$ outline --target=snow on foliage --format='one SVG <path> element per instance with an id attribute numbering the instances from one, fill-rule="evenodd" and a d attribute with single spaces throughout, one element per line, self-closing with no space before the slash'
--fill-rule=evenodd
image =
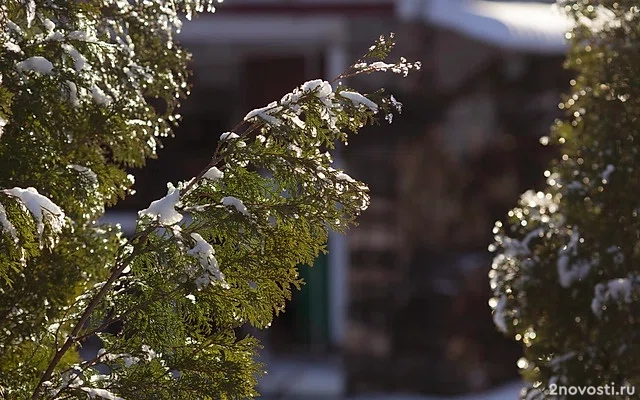
<path id="1" fill-rule="evenodd" d="M 620 278 L 611 280 L 605 283 L 598 283 L 594 289 L 594 297 L 591 304 L 591 309 L 597 317 L 601 318 L 606 305 L 609 302 L 614 302 L 619 304 L 624 303 L 631 303 L 633 299 L 632 297 L 634 280 L 630 278 Z"/>
<path id="2" fill-rule="evenodd" d="M 578 252 L 577 246 L 580 241 L 580 234 L 577 228 L 574 228 L 569 239 L 569 243 L 561 248 L 558 253 L 557 267 L 560 285 L 565 288 L 570 287 L 575 282 L 584 278 L 589 274 L 592 264 L 592 262 L 584 260 L 575 260 L 571 263 L 573 257 L 577 256 Z"/>
<path id="3" fill-rule="evenodd" d="M 17 231 L 14 225 L 8 220 L 6 210 L 0 202 L 0 226 L 2 230 L 9 233 L 15 243 L 18 243 L 18 238 Z"/>
<path id="4" fill-rule="evenodd" d="M 98 178 L 95 172 L 90 169 L 90 168 L 83 166 L 72 164 L 73 165 L 69 165 L 69 167 L 81 173 L 85 178 L 91 182 L 91 183 L 96 184 L 98 183 Z"/>
<path id="5" fill-rule="evenodd" d="M 20 200 L 31 213 L 36 221 L 37 225 L 37 231 L 41 238 L 43 234 L 45 226 L 45 221 L 49 223 L 51 228 L 54 233 L 60 233 L 65 225 L 65 215 L 61 208 L 45 196 L 39 194 L 35 188 L 29 186 L 26 190 L 15 186 L 15 188 L 2 190 L 6 194 L 12 196 Z"/>
<path id="6" fill-rule="evenodd" d="M 223 205 L 229 207 L 233 207 L 239 212 L 244 215 L 249 215 L 249 213 L 246 206 L 245 206 L 241 200 L 233 196 L 225 196 L 227 197 L 223 197 L 221 201 Z"/>
<path id="7" fill-rule="evenodd" d="M 507 331 L 507 325 L 505 319 L 505 307 L 507 299 L 506 295 L 502 295 L 495 303 L 493 310 L 493 320 L 496 326 L 501 332 L 506 333 Z"/>
<path id="8" fill-rule="evenodd" d="M 348 91 L 343 91 L 338 94 L 343 97 L 348 99 L 352 101 L 355 106 L 363 105 L 365 106 L 375 113 L 379 112 L 378 111 L 378 105 L 361 94 L 356 92 Z"/>
<path id="9" fill-rule="evenodd" d="M 111 96 L 106 95 L 102 89 L 96 85 L 93 85 L 91 89 L 91 95 L 96 104 L 104 106 L 108 106 L 111 102 L 112 101 L 110 97 Z"/>
<path id="10" fill-rule="evenodd" d="M 2 137 L 4 126 L 6 126 L 7 122 L 5 119 L 0 116 L 0 140 Z M 1 84 L 1 80 L 0 82 Z"/>
<path id="11" fill-rule="evenodd" d="M 61 46 L 73 61 L 74 63 L 74 68 L 77 73 L 87 68 L 87 61 L 85 57 L 74 47 L 67 43 L 65 43 Z"/>
<path id="12" fill-rule="evenodd" d="M 255 363 L 256 340 L 234 338 L 233 329 L 246 323 L 264 328 L 285 306 L 296 277 L 292 266 L 310 263 L 322 248 L 330 229 L 342 230 L 351 224 L 369 202 L 366 185 L 331 167 L 331 156 L 319 150 L 347 140 L 347 135 L 372 122 L 378 109 L 388 111 L 394 103 L 379 92 L 366 96 L 347 89 L 341 98 L 327 80 L 309 80 L 278 100 L 249 113 L 236 132 L 224 132 L 212 157 L 214 166 L 196 175 L 212 182 L 199 185 L 198 178 L 175 186 L 167 184 L 167 194 L 138 212 L 139 231 L 124 240 L 119 229 L 93 223 L 100 216 L 92 210 L 131 193 L 133 183 L 125 168 L 141 166 L 173 132 L 181 99 L 189 94 L 188 54 L 172 40 L 181 27 L 180 17 L 212 8 L 212 0 L 144 1 L 110 0 L 64 2 L 64 8 L 36 0 L 20 0 L 22 4 L 0 2 L 0 19 L 6 12 L 12 20 L 0 32 L 0 42 L 8 56 L 0 62 L 0 73 L 11 81 L 0 88 L 0 126 L 11 149 L 20 149 L 27 139 L 34 154 L 16 154 L 29 162 L 29 169 L 9 161 L 5 178 L 44 182 L 60 199 L 72 221 L 55 204 L 32 188 L 3 190 L 17 200 L 0 205 L 0 230 L 14 240 L 29 239 L 9 205 L 22 205 L 26 215 L 33 214 L 40 235 L 60 233 L 60 245 L 50 253 L 39 253 L 25 242 L 22 251 L 35 268 L 7 269 L 7 281 L 50 270 L 49 277 L 64 277 L 62 290 L 54 285 L 30 285 L 10 298 L 34 298 L 15 307 L 42 325 L 18 324 L 22 317 L 0 322 L 0 329 L 13 335 L 0 345 L 10 351 L 0 351 L 0 373 L 11 370 L 11 382 L 0 381 L 25 398 L 66 397 L 115 399 L 131 394 L 131 388 L 154 379 L 157 396 L 179 396 L 185 385 L 175 379 L 205 378 L 187 389 L 196 397 L 247 398 L 255 396 L 255 378 L 262 368 Z M 105 347 L 96 358 L 69 365 L 81 340 L 99 333 Z M 133 335 L 114 335 L 97 326 L 117 320 Z M 26 354 L 37 351 L 37 361 L 7 358 L 4 354 Z M 11 262 L 20 258 L 20 253 L 6 245 Z M 233 365 L 220 361 L 221 344 Z M 109 368 L 108 375 L 92 370 L 99 363 Z M 179 342 L 191 348 L 167 354 Z M 234 385 L 221 385 L 224 375 L 235 381 Z M 386 59 L 386 49 L 372 59 Z M 273 174 L 267 178 L 260 174 L 264 169 Z M 153 97 L 163 106 L 149 104 Z M 56 299 L 42 305 L 39 299 Z M 217 260 L 224 262 L 224 275 Z M 61 229 L 68 220 L 71 229 Z"/>
<path id="13" fill-rule="evenodd" d="M 343 172 L 339 172 L 336 176 L 336 179 L 340 181 L 346 181 L 351 183 L 355 183 L 356 182 L 352 177 L 347 174 Z"/>
<path id="14" fill-rule="evenodd" d="M 95 399 L 97 397 L 110 400 L 125 400 L 120 397 L 105 389 L 85 387 L 81 387 L 80 389 L 88 394 L 91 399 Z"/>
<path id="15" fill-rule="evenodd" d="M 224 177 L 224 173 L 216 167 L 211 167 L 203 176 L 203 178 L 208 179 L 214 181 L 221 179 Z"/>
<path id="16" fill-rule="evenodd" d="M 215 252 L 212 246 L 208 242 L 204 240 L 200 234 L 192 232 L 191 237 L 195 241 L 195 245 L 186 253 L 198 259 L 201 267 L 205 270 L 205 274 L 201 274 L 196 277 L 196 286 L 201 289 L 213 282 L 221 282 L 223 286 L 227 286 L 225 280 L 224 274 L 220 271 L 218 263 L 215 257 Z"/>
<path id="17" fill-rule="evenodd" d="M 601 173 L 602 183 L 605 184 L 609 181 L 610 176 L 615 170 L 615 166 L 611 164 L 608 164 L 603 172 Z"/>
<path id="18" fill-rule="evenodd" d="M 272 125 L 277 126 L 280 124 L 280 120 L 272 115 L 276 114 L 282 110 L 282 107 L 278 106 L 276 102 L 272 102 L 267 106 L 250 111 L 244 118 L 245 121 L 249 121 L 252 119 L 257 117 L 262 119 L 266 122 Z"/>
<path id="19" fill-rule="evenodd" d="M 239 135 L 233 132 L 226 132 L 222 134 L 221 133 L 220 140 L 222 141 L 226 141 L 233 140 L 239 138 Z"/>
<path id="20" fill-rule="evenodd" d="M 168 194 L 161 199 L 153 201 L 148 208 L 142 210 L 138 213 L 140 217 L 145 216 L 150 216 L 158 221 L 159 224 L 164 225 L 172 225 L 178 223 L 183 220 L 183 215 L 174 209 L 178 204 L 180 200 L 180 191 L 174 187 L 169 182 L 168 187 Z"/>
<path id="21" fill-rule="evenodd" d="M 17 63 L 16 65 L 16 69 L 21 72 L 28 72 L 32 71 L 40 74 L 47 75 L 52 73 L 53 69 L 53 65 L 50 61 L 45 58 L 41 56 L 33 56 Z"/>

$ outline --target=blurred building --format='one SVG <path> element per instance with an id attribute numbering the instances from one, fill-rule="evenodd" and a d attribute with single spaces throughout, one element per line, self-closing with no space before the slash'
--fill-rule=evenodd
<path id="1" fill-rule="evenodd" d="M 203 15 L 184 25 L 180 38 L 193 54 L 193 92 L 182 108 L 185 122 L 144 170 L 135 171 L 138 194 L 121 203 L 109 216 L 112 220 L 131 220 L 131 213 L 166 193 L 165 182 L 191 178 L 207 163 L 221 132 L 231 129 L 251 109 L 265 105 L 308 79 L 335 77 L 362 54 L 379 35 L 394 31 L 399 44 L 395 55 L 423 61 L 423 71 L 406 79 L 381 74 L 346 83 L 364 91 L 384 86 L 406 105 L 403 114 L 391 125 L 367 129 L 337 153 L 337 162 L 353 176 L 370 184 L 373 204 L 347 237 L 331 236 L 328 257 L 317 260 L 317 268 L 301 267 L 308 284 L 294 299 L 289 309 L 263 337 L 271 360 L 295 360 L 272 365 L 272 377 L 262 385 L 269 393 L 322 393 L 323 398 L 345 392 L 397 391 L 447 394 L 485 389 L 518 377 L 515 364 L 520 346 L 503 338 L 494 328 L 487 302 L 490 295 L 487 276 L 491 261 L 487 250 L 494 221 L 503 217 L 523 190 L 542 183 L 542 171 L 551 154 L 537 142 L 558 114 L 558 103 L 571 75 L 561 68 L 565 53 L 564 32 L 569 26 L 565 17 L 546 3 L 464 0 L 226 0 L 214 15 Z"/>

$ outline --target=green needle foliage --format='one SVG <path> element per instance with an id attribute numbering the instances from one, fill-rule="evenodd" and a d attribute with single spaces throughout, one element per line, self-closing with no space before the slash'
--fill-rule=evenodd
<path id="1" fill-rule="evenodd" d="M 301 282 L 296 266 L 311 262 L 324 248 L 329 228 L 342 233 L 369 204 L 366 185 L 333 168 L 330 150 L 381 114 L 390 118 L 402 105 L 382 91 L 366 96 L 322 80 L 306 82 L 279 100 L 249 113 L 233 132 L 223 133 L 209 163 L 197 177 L 168 185 L 168 194 L 140 212 L 134 236 L 125 239 L 119 228 L 96 223 L 107 207 L 131 192 L 134 181 L 125 168 L 142 166 L 170 134 L 178 119 L 178 102 L 188 94 L 187 54 L 172 38 L 181 26 L 179 16 L 212 9 L 213 2 L 200 0 L 10 0 L 0 6 L 0 399 L 239 399 L 257 395 L 255 387 L 263 366 L 255 361 L 259 343 L 254 337 L 236 337 L 236 329 L 246 324 L 266 329 Z M 389 71 L 404 75 L 420 66 L 402 59 L 393 65 L 384 62 L 394 44 L 391 38 L 380 37 L 365 56 L 335 80 L 378 71 Z M 92 360 L 81 360 L 78 351 L 85 338 L 98 334 L 104 346 Z M 115 333 L 106 326 L 120 326 Z"/>
<path id="2" fill-rule="evenodd" d="M 506 334 L 522 341 L 525 347 L 525 357 L 518 363 L 530 387 L 522 393 L 525 399 L 557 398 L 584 398 L 589 394 L 611 399 L 633 399 L 639 395 L 633 392 L 640 384 L 640 366 L 637 361 L 640 353 L 640 210 L 637 195 L 640 191 L 640 172 L 638 161 L 640 134 L 640 82 L 638 48 L 640 36 L 640 10 L 636 1 L 624 0 L 581 1 L 562 1 L 563 6 L 576 22 L 575 28 L 568 35 L 571 39 L 571 49 L 566 65 L 578 73 L 571 92 L 561 107 L 567 110 L 567 118 L 553 126 L 550 143 L 559 146 L 562 156 L 544 172 L 548 185 L 543 192 L 523 194 L 519 207 L 510 211 L 507 224 L 496 223 L 496 243 L 490 247 L 497 253 L 490 276 L 495 298 L 491 299 L 496 325 Z"/>

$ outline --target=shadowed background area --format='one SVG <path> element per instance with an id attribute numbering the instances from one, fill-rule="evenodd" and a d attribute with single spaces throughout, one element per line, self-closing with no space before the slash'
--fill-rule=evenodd
<path id="1" fill-rule="evenodd" d="M 525 2 L 462 0 L 254 0 L 226 0 L 213 15 L 205 15 L 186 23 L 179 39 L 193 54 L 193 92 L 182 108 L 183 124 L 145 169 L 133 171 L 138 193 L 108 212 L 107 218 L 129 229 L 133 214 L 167 192 L 163 182 L 188 179 L 206 165 L 221 133 L 234 127 L 250 109 L 266 105 L 306 80 L 317 78 L 333 79 L 364 52 L 379 35 L 395 31 L 398 44 L 394 55 L 422 61 L 423 69 L 405 79 L 386 73 L 343 82 L 365 93 L 383 86 L 404 104 L 403 114 L 366 130 L 335 152 L 337 166 L 371 186 L 371 208 L 362 215 L 359 226 L 344 236 L 332 235 L 328 244 L 330 255 L 318 259 L 314 268 L 300 266 L 308 285 L 295 295 L 286 313 L 266 332 L 249 331 L 265 341 L 263 357 L 271 373 L 260 382 L 265 398 L 337 399 L 346 397 L 403 399 L 400 393 L 428 396 L 458 395 L 466 399 L 515 399 L 520 383 L 517 365 L 522 345 L 496 332 L 488 303 L 491 293 L 488 277 L 492 259 L 487 249 L 495 220 L 503 219 L 523 191 L 543 185 L 543 171 L 555 151 L 539 144 L 554 119 L 562 115 L 558 105 L 572 75 L 561 67 L 567 50 L 563 34 L 570 26 L 568 20 L 548 2 Z"/>

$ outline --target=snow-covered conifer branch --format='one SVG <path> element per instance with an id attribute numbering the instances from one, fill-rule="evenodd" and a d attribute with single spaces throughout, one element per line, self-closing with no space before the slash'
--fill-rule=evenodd
<path id="1" fill-rule="evenodd" d="M 218 398 L 254 396 L 259 365 L 254 362 L 257 340 L 234 338 L 235 329 L 246 324 L 267 328 L 301 282 L 296 266 L 311 262 L 324 249 L 329 227 L 342 232 L 370 202 L 365 184 L 332 167 L 331 149 L 383 113 L 388 117 L 401 109 L 399 102 L 381 92 L 367 94 L 323 80 L 308 81 L 273 103 L 249 112 L 236 128 L 222 134 L 210 161 L 195 178 L 169 185 L 167 194 L 139 212 L 136 232 L 125 240 L 119 229 L 95 223 L 107 207 L 131 192 L 134 181 L 125 168 L 141 166 L 171 132 L 179 117 L 179 101 L 188 94 L 186 62 L 189 56 L 173 40 L 181 25 L 180 16 L 211 10 L 217 1 L 190 0 L 156 1 L 94 0 L 81 2 L 28 0 L 0 4 L 0 166 L 0 182 L 13 182 L 0 190 L 0 273 L 14 285 L 0 288 L 0 386 L 19 398 L 163 398 L 181 393 Z M 93 360 L 76 361 L 75 348 L 93 334 L 101 336 L 104 348 Z M 353 69 L 341 78 L 385 69 L 401 73 L 416 66 L 401 59 L 400 63 Z M 381 39 L 361 62 L 382 63 L 393 42 Z M 14 355 L 30 353 L 47 365 L 16 364 Z M 112 369 L 109 374 L 101 374 L 93 368 L 100 363 Z M 166 107 L 154 109 L 148 98 L 163 100 Z M 117 333 L 106 332 L 116 322 L 120 327 Z M 225 381 L 238 382 L 232 389 Z M 200 382 L 187 388 L 184 382 Z"/>

